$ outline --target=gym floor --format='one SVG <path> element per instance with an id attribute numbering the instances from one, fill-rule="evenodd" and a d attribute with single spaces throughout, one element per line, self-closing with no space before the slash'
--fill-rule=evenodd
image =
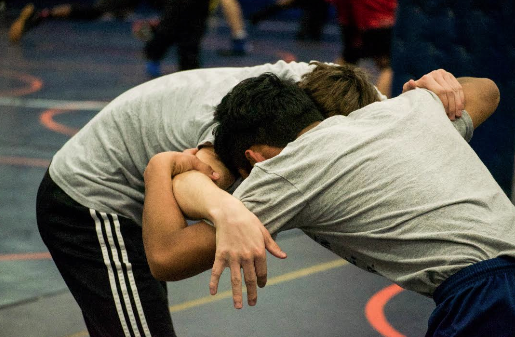
<path id="1" fill-rule="evenodd" d="M 62 280 L 38 234 L 35 217 L 35 196 L 40 181 L 54 153 L 82 126 L 110 101 L 126 90 L 147 80 L 142 53 L 142 43 L 131 36 L 131 21 L 106 21 L 86 22 L 54 21 L 43 24 L 27 34 L 19 45 L 9 45 L 6 36 L 12 17 L 4 10 L 0 22 L 0 163 L 0 337 L 67 337 L 88 336 L 80 311 Z M 269 257 L 269 284 L 259 291 L 258 306 L 233 310 L 228 277 L 225 272 L 218 296 L 210 296 L 208 290 L 209 272 L 187 280 L 169 284 L 170 309 L 178 336 L 362 336 L 415 337 L 424 335 L 428 318 L 434 307 L 432 300 L 401 289 L 381 278 L 358 269 L 313 242 L 297 230 L 280 234 L 277 241 L 289 256 L 285 261 Z M 217 49 L 229 47 L 229 31 L 222 19 L 215 15 L 203 44 L 203 67 L 258 65 L 280 59 L 303 61 L 335 61 L 340 49 L 339 29 L 332 21 L 326 26 L 322 42 L 301 42 L 294 39 L 299 24 L 295 21 L 266 21 L 249 31 L 254 50 L 248 56 L 223 58 L 217 55 Z M 176 70 L 176 55 L 172 48 L 163 64 L 163 69 L 167 74 Z M 360 64 L 374 75 L 372 64 L 366 61 Z"/>

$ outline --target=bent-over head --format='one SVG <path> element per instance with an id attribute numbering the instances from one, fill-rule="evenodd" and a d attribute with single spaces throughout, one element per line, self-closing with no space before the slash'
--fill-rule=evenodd
<path id="1" fill-rule="evenodd" d="M 219 124 L 215 130 L 215 142 L 214 146 L 216 153 L 233 174 L 238 175 L 238 169 L 243 169 L 249 172 L 252 168 L 245 155 L 245 151 L 253 145 L 267 145 L 282 148 L 295 139 L 303 129 L 315 122 L 323 120 L 323 117 L 312 100 L 294 83 L 290 81 L 285 81 L 270 73 L 266 73 L 257 77 L 246 79 L 237 85 L 225 96 L 217 107 L 215 113 L 215 119 Z"/>
<path id="2" fill-rule="evenodd" d="M 366 73 L 358 67 L 351 65 L 331 65 L 318 62 L 311 62 L 317 66 L 313 71 L 304 75 L 298 85 L 311 97 L 325 118 L 337 115 L 346 115 L 367 105 L 380 100 L 378 93 L 374 85 L 370 82 Z"/>

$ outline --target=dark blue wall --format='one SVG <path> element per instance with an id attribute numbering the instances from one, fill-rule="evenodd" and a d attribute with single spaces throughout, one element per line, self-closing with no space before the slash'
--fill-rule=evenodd
<path id="1" fill-rule="evenodd" d="M 400 93 L 403 83 L 411 78 L 416 79 L 430 71 L 439 68 L 445 69 L 457 76 L 487 77 L 495 81 L 501 91 L 501 102 L 495 114 L 476 130 L 471 145 L 506 193 L 511 195 L 514 168 L 515 126 L 515 18 L 514 0 L 400 0 L 398 10 L 392 50 L 392 65 L 394 72 L 393 95 Z"/>

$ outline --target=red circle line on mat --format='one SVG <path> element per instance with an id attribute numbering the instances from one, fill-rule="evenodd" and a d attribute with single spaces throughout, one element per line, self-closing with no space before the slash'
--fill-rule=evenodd
<path id="1" fill-rule="evenodd" d="M 46 168 L 50 164 L 50 160 L 45 159 L 33 158 L 22 157 L 4 156 L 0 156 L 0 164 L 8 165 L 21 166 L 44 167 Z"/>
<path id="2" fill-rule="evenodd" d="M 391 326 L 387 320 L 384 313 L 384 307 L 389 300 L 404 290 L 397 285 L 393 284 L 383 289 L 372 296 L 366 305 L 365 310 L 365 314 L 369 322 L 375 330 L 385 337 L 406 337 Z"/>
<path id="3" fill-rule="evenodd" d="M 30 75 L 26 74 L 10 72 L 0 72 L 0 77 L 5 77 L 13 79 L 17 79 L 27 84 L 27 86 L 16 89 L 2 90 L 0 92 L 0 96 L 21 96 L 33 93 L 39 91 L 43 86 L 43 81 L 40 79 Z"/>
<path id="4" fill-rule="evenodd" d="M 0 255 L 0 262 L 3 261 L 27 260 L 36 260 L 47 259 L 51 259 L 51 257 L 50 253 L 46 252 L 43 252 L 39 253 L 28 253 L 12 254 L 8 254 Z"/>
<path id="5" fill-rule="evenodd" d="M 68 112 L 73 110 L 51 109 L 45 111 L 41 113 L 40 117 L 40 121 L 42 125 L 51 130 L 65 135 L 72 136 L 77 133 L 80 129 L 69 127 L 60 123 L 58 123 L 53 120 L 54 116 Z"/>

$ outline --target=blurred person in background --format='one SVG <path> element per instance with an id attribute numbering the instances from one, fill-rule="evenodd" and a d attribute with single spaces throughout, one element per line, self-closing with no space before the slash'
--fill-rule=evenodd
<path id="1" fill-rule="evenodd" d="M 32 29 L 38 26 L 45 21 L 58 19 L 65 20 L 85 20 L 89 21 L 96 20 L 104 16 L 109 16 L 117 18 L 124 18 L 133 12 L 136 7 L 140 4 L 141 0 L 99 0 L 91 4 L 71 3 L 62 4 L 47 8 L 37 9 L 34 4 L 30 3 L 24 6 L 18 17 L 11 26 L 8 35 L 11 43 L 19 43 L 23 36 Z M 153 0 L 151 3 L 158 5 L 160 0 Z"/>
<path id="2" fill-rule="evenodd" d="M 253 14 L 251 18 L 252 25 L 255 25 L 284 10 L 295 8 L 301 8 L 303 12 L 299 29 L 296 36 L 297 40 L 304 41 L 304 40 L 321 41 L 324 26 L 328 18 L 328 14 L 329 4 L 324 0 L 277 0 L 274 4 L 269 5 Z"/>
<path id="3" fill-rule="evenodd" d="M 185 0 L 153 0 L 149 2 L 161 10 L 161 16 L 153 30 L 152 35 L 145 45 L 144 50 L 147 74 L 151 77 L 157 77 L 162 74 L 160 64 L 171 45 L 177 45 L 178 63 L 178 71 L 200 68 L 200 58 L 201 42 L 206 30 L 206 24 L 210 9 L 210 2 L 216 2 L 216 0 L 199 0 L 195 1 Z M 91 5 L 74 4 L 63 4 L 50 8 L 38 9 L 32 4 L 27 4 L 22 10 L 18 18 L 13 22 L 8 33 L 11 43 L 18 43 L 25 34 L 45 21 L 52 19 L 83 20 L 95 20 L 105 15 L 123 18 L 133 11 L 140 4 L 141 0 L 100 0 Z"/>
<path id="4" fill-rule="evenodd" d="M 224 17 L 229 27 L 231 35 L 231 48 L 218 50 L 218 54 L 222 56 L 246 56 L 251 49 L 247 40 L 248 35 L 246 29 L 242 11 L 240 4 L 237 0 L 212 0 L 210 3 L 210 13 L 213 13 L 219 5 L 222 11 Z M 152 39 L 155 31 L 160 22 L 159 18 L 138 20 L 134 22 L 132 29 L 134 36 L 143 42 L 147 42 Z"/>
<path id="5" fill-rule="evenodd" d="M 391 43 L 393 27 L 395 23 L 395 13 L 397 6 L 397 0 L 329 0 L 336 8 L 338 20 L 341 29 L 342 43 L 342 49 L 341 58 L 336 62 L 340 64 L 345 63 L 357 64 L 359 60 L 366 58 L 372 58 L 379 71 L 376 85 L 380 91 L 389 97 L 391 96 L 391 85 L 393 73 L 390 64 Z"/>

